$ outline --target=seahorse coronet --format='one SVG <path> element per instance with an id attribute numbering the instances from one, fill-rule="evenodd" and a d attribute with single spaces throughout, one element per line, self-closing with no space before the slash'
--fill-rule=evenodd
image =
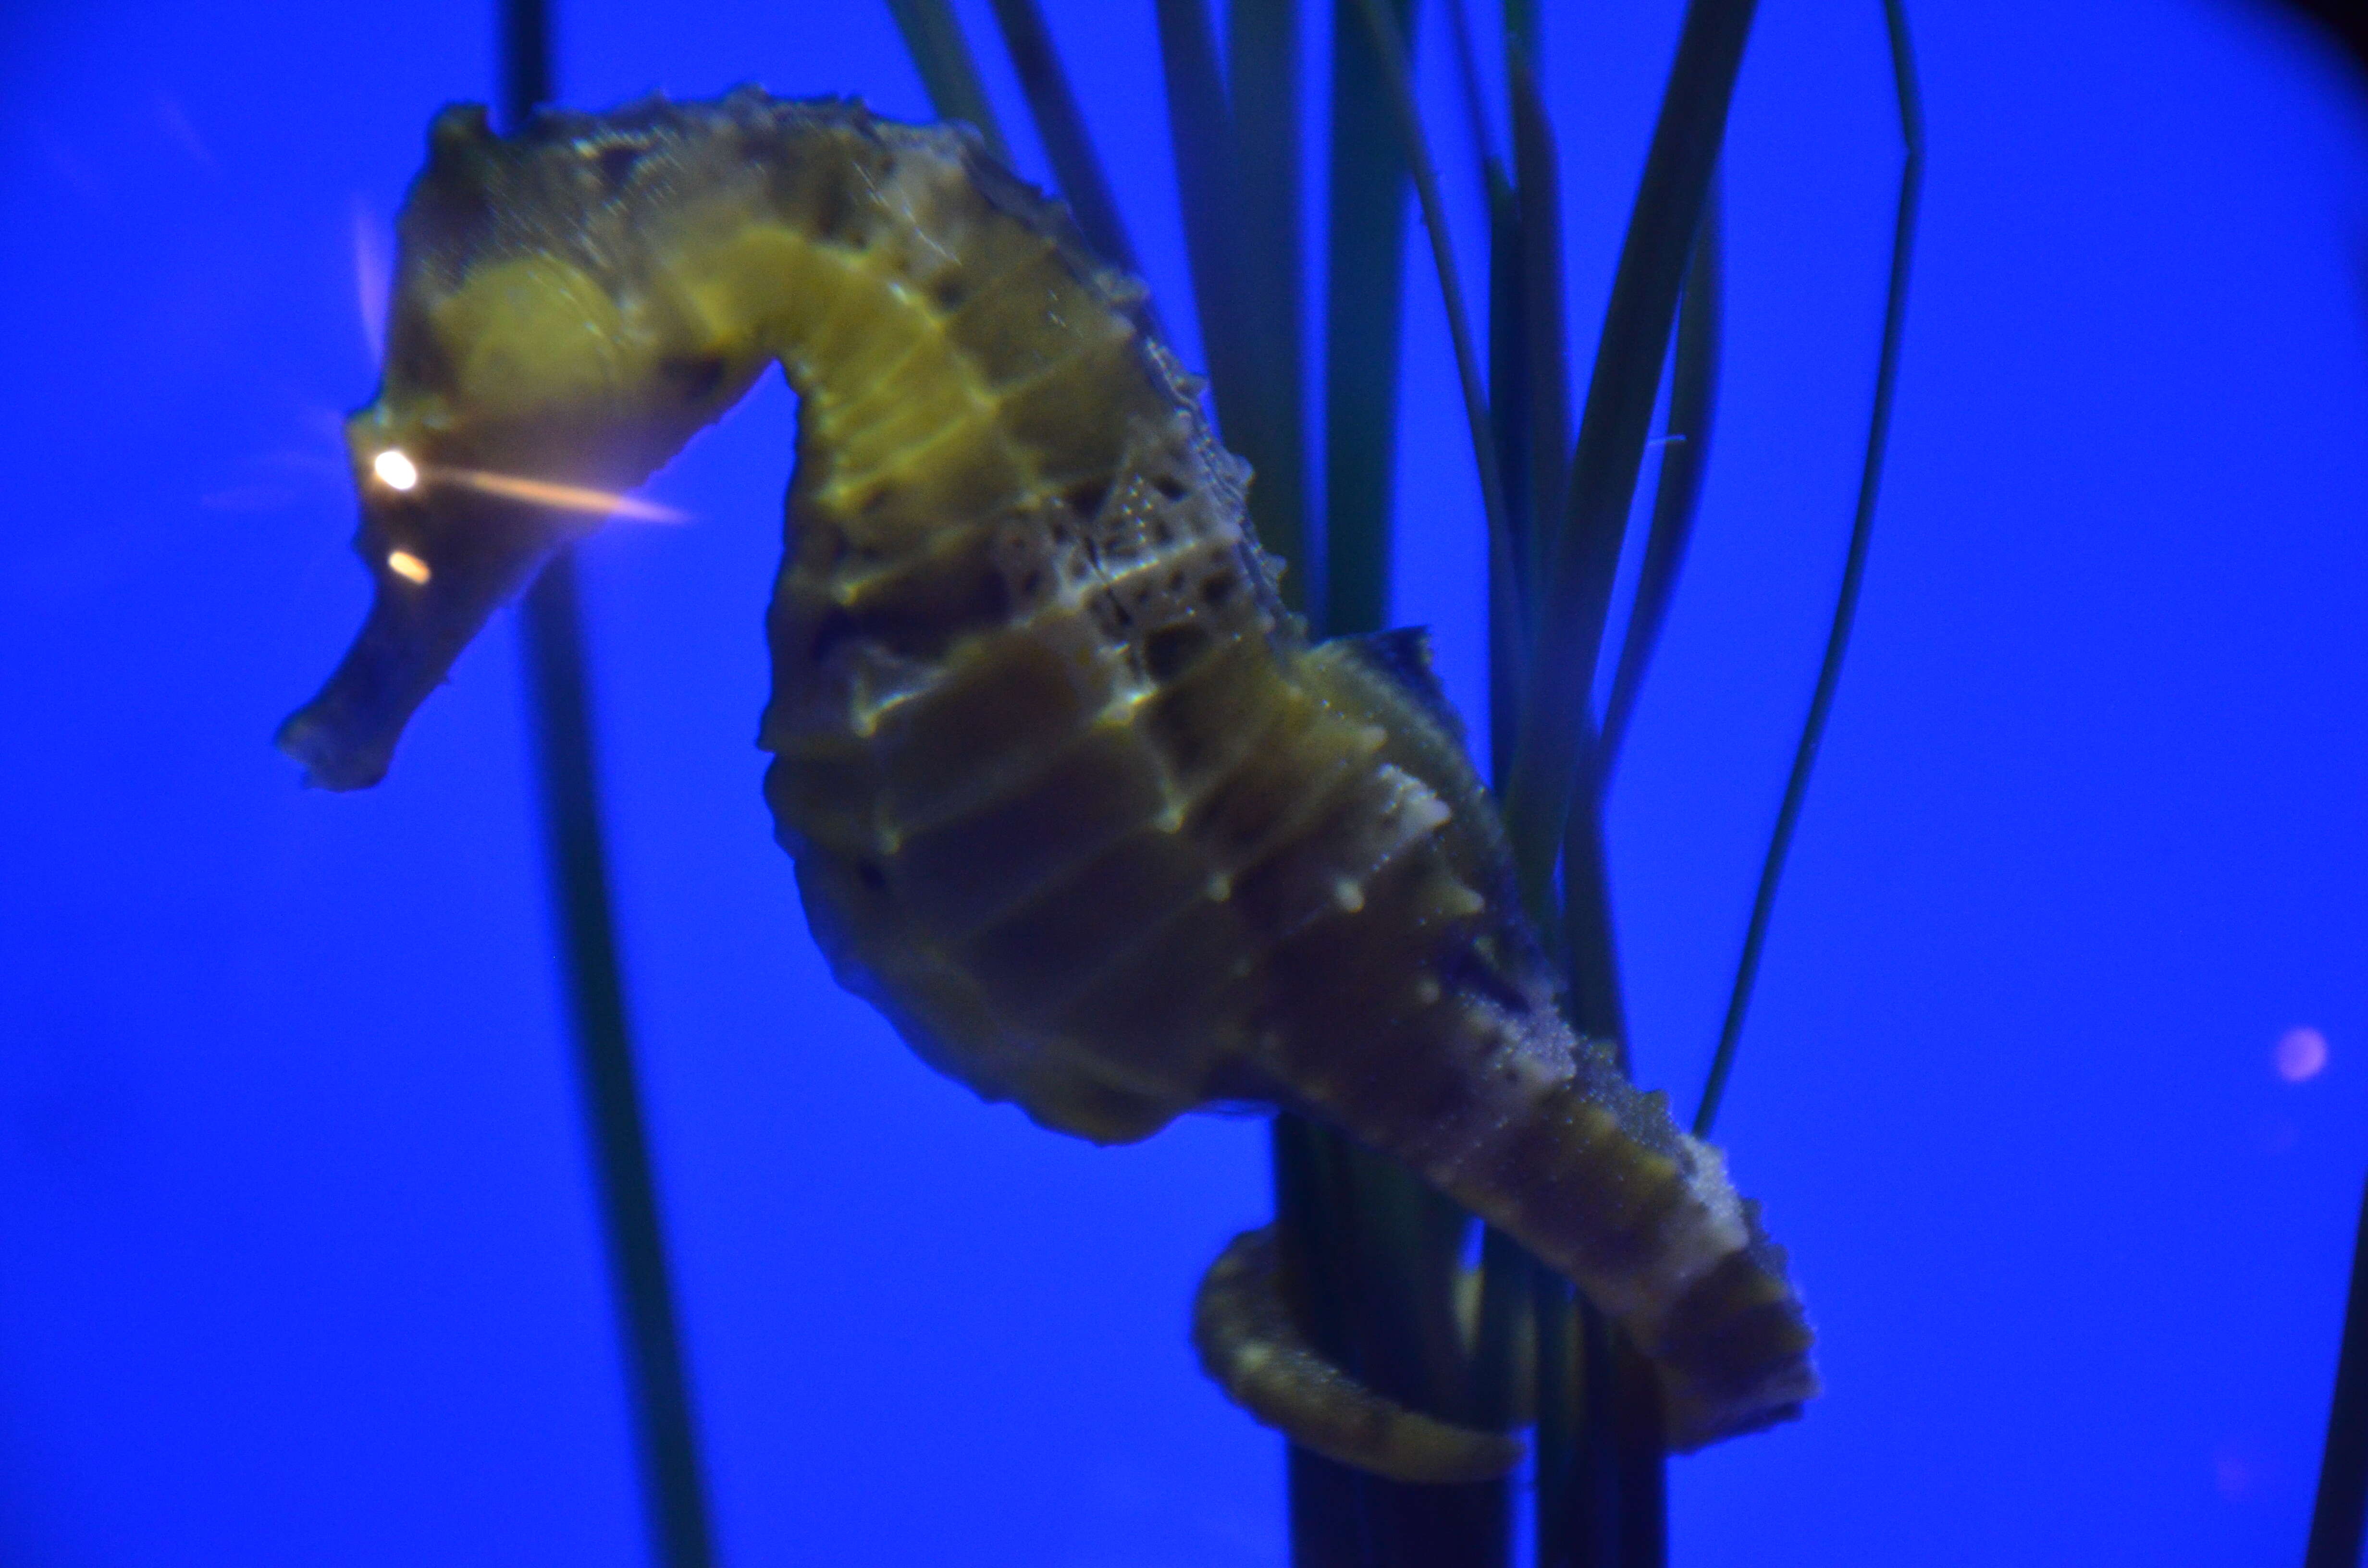
<path id="1" fill-rule="evenodd" d="M 468 105 L 439 112 L 404 215 L 383 380 L 347 429 L 377 602 L 345 663 L 280 737 L 319 784 L 357 789 L 383 774 L 404 725 L 481 625 L 589 521 L 582 508 L 641 482 L 778 362 L 801 397 L 783 562 L 767 619 L 775 685 L 759 726 L 768 801 L 825 957 L 935 1067 L 1054 1129 L 1106 1143 L 1140 1139 L 1199 1106 L 1260 1099 L 1324 1119 L 1415 1171 L 1572 1278 L 1657 1366 L 1671 1443 L 1686 1449 L 1791 1416 L 1816 1390 L 1808 1330 L 1779 1253 L 1711 1150 L 1568 1028 L 1515 900 L 1502 830 L 1413 634 L 1311 645 L 1245 519 L 1248 469 L 1213 438 L 1192 378 L 1151 331 L 1143 287 L 1091 256 L 1062 209 L 994 163 L 972 132 L 882 121 L 851 100 L 780 101 L 747 87 L 709 103 L 646 99 L 603 116 L 546 110 L 507 137 Z M 1306 1356 L 1211 1332 L 1211 1369 L 1264 1420 L 1403 1437 Z M 1235 1307 L 1262 1272 L 1235 1261 L 1216 1278 Z"/>

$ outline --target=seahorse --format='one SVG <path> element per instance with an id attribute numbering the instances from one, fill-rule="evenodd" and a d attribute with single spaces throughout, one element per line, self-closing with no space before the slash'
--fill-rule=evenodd
<path id="1" fill-rule="evenodd" d="M 1502 831 L 1416 633 L 1312 643 L 1246 524 L 1247 468 L 1212 438 L 1191 378 L 1151 330 L 1143 287 L 1091 256 L 1062 209 L 993 162 L 968 131 L 889 123 L 850 101 L 781 101 L 747 87 L 708 103 L 650 99 L 599 117 L 547 110 L 507 138 L 472 105 L 440 111 L 404 212 L 381 385 L 346 427 L 375 602 L 342 665 L 279 736 L 315 784 L 346 790 L 378 781 L 410 716 L 490 616 L 588 522 L 569 497 L 631 489 L 779 364 L 801 400 L 784 559 L 767 621 L 775 683 L 759 727 L 767 794 L 815 937 L 840 983 L 872 1002 L 930 1064 L 1048 1127 L 1104 1143 L 1135 1141 L 1210 1103 L 1264 1102 L 1321 1119 L 1401 1164 L 1522 1243 L 1619 1324 L 1658 1369 L 1668 1442 L 1682 1450 L 1793 1416 L 1816 1389 L 1809 1331 L 1784 1263 L 1712 1148 L 1676 1129 L 1663 1096 L 1634 1089 L 1604 1044 L 1573 1035 L 1513 895 Z M 1280 1308 L 1262 1238 L 1230 1247 L 1201 1290 L 1196 1334 L 1205 1365 L 1237 1403 L 1322 1452 L 1408 1480 L 1471 1480 L 1515 1462 L 1516 1440 L 1418 1416 L 1325 1366 Z"/>

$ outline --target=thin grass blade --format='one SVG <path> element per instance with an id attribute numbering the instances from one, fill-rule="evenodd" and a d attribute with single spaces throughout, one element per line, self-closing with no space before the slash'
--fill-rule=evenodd
<path id="1" fill-rule="evenodd" d="M 1538 6 L 1535 0 L 1503 0 L 1502 11 L 1506 43 L 1508 51 L 1518 51 L 1531 61 L 1540 59 Z"/>
<path id="2" fill-rule="evenodd" d="M 1509 775 L 1529 639 L 1524 631 L 1531 613 L 1531 576 L 1529 568 L 1537 520 L 1531 509 L 1528 333 L 1526 329 L 1520 209 L 1512 185 L 1501 169 L 1491 167 L 1488 173 L 1490 328 L 1489 397 L 1500 472 L 1505 490 L 1509 558 L 1501 562 L 1490 554 L 1488 653 L 1491 786 L 1501 792 Z"/>
<path id="3" fill-rule="evenodd" d="M 1468 133 L 1481 164 L 1487 187 L 1492 191 L 1505 180 L 1501 159 L 1497 156 L 1486 95 L 1479 77 L 1478 52 L 1469 17 L 1467 0 L 1447 0 L 1446 5 L 1461 95 L 1466 113 Z"/>
<path id="4" fill-rule="evenodd" d="M 620 1325 L 653 1558 L 664 1568 L 708 1568 L 714 1557 L 704 1479 L 636 1070 L 608 875 L 582 619 L 573 550 L 563 550 L 544 569 L 521 606 L 533 739 L 543 819 L 551 898 L 558 929 L 575 1059 Z M 504 0 L 500 17 L 501 99 L 506 124 L 513 131 L 551 97 L 550 15 L 544 0 Z"/>
<path id="5" fill-rule="evenodd" d="M 1508 1235 L 1493 1227 L 1485 1227 L 1481 1242 L 1477 1310 L 1474 1339 L 1472 1399 L 1474 1422 L 1500 1430 L 1520 1425 L 1529 1403 L 1523 1392 L 1534 1379 L 1534 1263 L 1530 1255 Z"/>
<path id="6" fill-rule="evenodd" d="M 1666 618 L 1696 517 L 1712 442 L 1723 337 L 1723 266 L 1721 206 L 1715 185 L 1707 199 L 1681 295 L 1672 365 L 1671 392 L 1662 446 L 1654 509 L 1635 590 L 1605 708 L 1600 752 L 1606 778 L 1617 764 L 1641 687 Z"/>
<path id="7" fill-rule="evenodd" d="M 1260 420 L 1249 457 L 1256 472 L 1251 499 L 1267 548 L 1304 569 L 1286 579 L 1287 602 L 1298 607 L 1305 593 L 1308 494 L 1304 327 L 1304 266 L 1301 229 L 1300 20 L 1296 0 L 1233 0 L 1228 9 L 1227 58 L 1240 201 L 1235 219 L 1241 228 L 1243 303 L 1255 352 Z"/>
<path id="8" fill-rule="evenodd" d="M 921 75 L 934 112 L 939 119 L 970 124 L 979 131 L 993 157 L 1008 167 L 1011 156 L 959 21 L 947 0 L 887 0 L 888 6 L 902 34 L 908 51 Z"/>
<path id="9" fill-rule="evenodd" d="M 1327 1129 L 1284 1112 L 1272 1124 L 1271 1157 L 1281 1276 L 1294 1316 L 1311 1340 L 1334 1364 L 1357 1376 L 1357 1355 L 1349 1316 L 1356 1298 L 1349 1195 L 1338 1187 L 1335 1141 Z M 1292 1562 L 1295 1568 L 1364 1568 L 1375 1559 L 1365 1496 L 1372 1478 L 1293 1445 L 1286 1452 Z"/>
<path id="10" fill-rule="evenodd" d="M 1186 241 L 1217 419 L 1224 438 L 1254 470 L 1248 506 L 1262 540 L 1275 552 L 1302 547 L 1300 517 L 1287 482 L 1267 485 L 1263 476 L 1291 466 L 1270 448 L 1281 398 L 1269 384 L 1250 279 L 1250 239 L 1243 225 L 1243 159 L 1205 0 L 1157 0 L 1156 15 Z M 1287 575 L 1282 585 L 1288 604 L 1304 597 L 1304 584 Z"/>
<path id="11" fill-rule="evenodd" d="M 1609 1327 L 1606 1335 L 1611 1389 L 1604 1422 L 1614 1504 L 1611 1529 L 1617 1543 L 1610 1560 L 1623 1568 L 1665 1568 L 1668 1562 L 1668 1516 L 1665 1425 L 1661 1405 L 1659 1378 L 1650 1361 L 1622 1331 Z"/>
<path id="12" fill-rule="evenodd" d="M 549 563 L 521 605 L 552 898 L 560 929 L 579 1083 L 601 1205 L 612 1286 L 616 1292 L 655 1560 L 666 1568 L 704 1568 L 714 1560 L 702 1465 L 689 1390 L 610 907 L 575 560 L 564 551 Z"/>
<path id="13" fill-rule="evenodd" d="M 1537 1364 L 1535 1568 L 1611 1568 L 1614 1494 L 1604 1442 L 1607 1390 L 1598 1371 L 1603 1358 L 1601 1320 L 1565 1279 L 1542 1267 L 1536 1270 Z"/>
<path id="14" fill-rule="evenodd" d="M 1461 1422 L 1476 1419 L 1469 1361 L 1456 1306 L 1461 1245 L 1470 1218 L 1406 1173 L 1329 1130 L 1296 1118 L 1278 1118 L 1274 1140 L 1277 1199 L 1287 1278 L 1300 1322 L 1326 1358 L 1368 1386 L 1429 1414 Z M 1503 1482 L 1462 1485 L 1408 1485 L 1372 1476 L 1294 1447 L 1289 1456 L 1294 1564 L 1390 1565 L 1394 1568 L 1486 1568 L 1508 1562 L 1510 1494 Z"/>
<path id="15" fill-rule="evenodd" d="M 1417 195 L 1448 321 L 1488 530 L 1492 582 L 1511 583 L 1511 540 L 1498 462 L 1499 447 L 1488 409 L 1478 353 L 1466 310 L 1442 198 L 1416 101 L 1404 41 L 1383 0 L 1357 0 L 1381 71 L 1382 85 Z M 1512 614 L 1510 603 L 1500 608 Z"/>
<path id="16" fill-rule="evenodd" d="M 1035 0 L 990 0 L 997 24 L 1061 194 L 1088 244 L 1102 257 L 1139 276 L 1141 267 L 1053 39 Z"/>
<path id="17" fill-rule="evenodd" d="M 1535 525 L 1529 506 L 1528 338 L 1524 311 L 1519 207 L 1511 176 L 1497 153 L 1466 0 L 1450 0 L 1449 9 L 1460 85 L 1480 170 L 1488 217 L 1489 325 L 1487 397 L 1504 503 L 1505 550 L 1489 556 L 1488 697 L 1491 744 L 1488 778 L 1500 786 L 1509 763 L 1511 740 L 1517 718 L 1521 659 L 1527 650 L 1528 559 Z"/>
<path id="18" fill-rule="evenodd" d="M 1507 53 L 1514 155 L 1513 181 L 1518 211 L 1520 317 L 1524 347 L 1521 443 L 1530 455 L 1524 473 L 1529 558 L 1520 563 L 1524 581 L 1534 586 L 1543 575 L 1542 551 L 1551 521 L 1564 515 L 1571 440 L 1558 151 L 1539 84 L 1533 17 L 1523 30 L 1508 30 Z"/>
<path id="19" fill-rule="evenodd" d="M 1386 614 L 1390 553 L 1387 532 L 1394 491 L 1403 307 L 1404 234 L 1409 176 L 1378 54 L 1354 0 L 1335 0 L 1331 120 L 1328 286 L 1326 303 L 1325 580 L 1317 627 L 1327 636 L 1379 629 Z M 1400 39 L 1411 39 L 1414 0 L 1392 0 Z"/>
<path id="20" fill-rule="evenodd" d="M 1557 1279 L 1541 1297 L 1538 1460 L 1537 1568 L 1661 1568 L 1668 1561 L 1667 1501 L 1657 1377 L 1650 1363 L 1605 1316 Z"/>
<path id="21" fill-rule="evenodd" d="M 1530 340 L 1525 303 L 1520 206 L 1511 175 L 1494 151 L 1464 0 L 1455 0 L 1451 9 L 1462 85 L 1478 153 L 1488 218 L 1489 360 L 1488 402 L 1504 503 L 1505 549 L 1489 553 L 1488 694 L 1490 748 L 1488 778 L 1500 790 L 1509 768 L 1528 638 L 1531 557 L 1536 520 L 1530 506 L 1529 388 Z"/>
<path id="22" fill-rule="evenodd" d="M 1642 459 L 1686 263 L 1718 150 L 1757 0 L 1691 0 L 1619 265 L 1580 424 L 1559 536 L 1548 546 L 1549 565 L 1537 609 L 1532 657 L 1507 801 L 1508 827 L 1527 903 L 1533 911 L 1549 906 L 1552 866 L 1592 723 L 1588 702 L 1621 540 Z"/>
<path id="23" fill-rule="evenodd" d="M 1623 1071 L 1628 1067 L 1627 1031 L 1609 886 L 1609 869 L 1602 831 L 1600 781 L 1590 726 L 1584 742 L 1560 851 L 1563 871 L 1560 906 L 1549 929 L 1550 948 L 1563 961 L 1567 990 L 1564 1006 L 1581 1035 L 1610 1043 Z"/>
<path id="24" fill-rule="evenodd" d="M 1707 1137 L 1723 1099 L 1766 942 L 1775 899 L 1835 698 L 1852 629 L 1863 580 L 1892 415 L 1922 186 L 1925 142 L 1921 97 L 1907 21 L 1900 0 L 1885 0 L 1884 7 L 1905 150 L 1898 195 L 1884 326 L 1869 431 L 1849 548 L 1826 649 L 1765 858 L 1721 1036 L 1693 1123 L 1695 1135 Z"/>
<path id="25" fill-rule="evenodd" d="M 1240 160 L 1212 21 L 1204 0 L 1157 0 L 1156 15 L 1172 143 L 1183 213 L 1189 262 L 1221 419 L 1227 397 L 1242 398 L 1255 372 L 1249 358 L 1239 238 Z M 1237 435 L 1229 423 L 1224 433 L 1230 444 Z"/>
<path id="26" fill-rule="evenodd" d="M 2368 1192 L 2363 1194 L 2351 1274 L 2348 1304 L 2304 1568 L 2358 1568 L 2363 1560 L 2363 1525 L 2368 1525 Z"/>
<path id="27" fill-rule="evenodd" d="M 1581 1485 L 1578 1460 L 1584 1391 L 1578 1310 L 1569 1283 L 1543 1267 L 1533 1269 L 1536 1405 L 1533 1441 L 1535 1484 L 1534 1556 L 1537 1568 L 1588 1568 L 1575 1519 Z"/>

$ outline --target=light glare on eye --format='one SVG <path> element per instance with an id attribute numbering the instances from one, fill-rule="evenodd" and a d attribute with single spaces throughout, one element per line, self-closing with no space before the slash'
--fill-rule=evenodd
<path id="1" fill-rule="evenodd" d="M 380 481 L 396 491 L 407 492 L 415 488 L 419 481 L 419 472 L 413 462 L 402 450 L 390 449 L 378 454 L 372 464 L 374 473 Z"/>
<path id="2" fill-rule="evenodd" d="M 387 567 L 398 575 L 414 584 L 424 585 L 430 580 L 431 570 L 423 560 L 405 551 L 396 550 L 390 552 L 386 559 Z"/>

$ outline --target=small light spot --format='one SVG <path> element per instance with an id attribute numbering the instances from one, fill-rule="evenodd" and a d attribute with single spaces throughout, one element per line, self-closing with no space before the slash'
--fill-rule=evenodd
<path id="1" fill-rule="evenodd" d="M 415 489 L 419 481 L 419 472 L 413 461 L 399 449 L 390 449 L 378 454 L 372 464 L 373 472 L 380 482 L 399 492 L 407 492 Z"/>
<path id="2" fill-rule="evenodd" d="M 2288 1031 L 2280 1039 L 2272 1053 L 2273 1064 L 2278 1076 L 2289 1083 L 2299 1084 L 2317 1075 L 2328 1065 L 2328 1044 L 2321 1031 L 2310 1027 L 2297 1027 Z"/>
<path id="3" fill-rule="evenodd" d="M 1353 914 L 1360 911 L 1364 904 L 1363 890 L 1355 881 L 1343 878 L 1336 881 L 1332 890 L 1333 902 L 1342 912 Z"/>
<path id="4" fill-rule="evenodd" d="M 1230 898 L 1232 891 L 1231 878 L 1223 873 L 1215 873 L 1209 878 L 1204 888 L 1205 896 L 1212 902 L 1224 903 Z"/>
<path id="5" fill-rule="evenodd" d="M 427 585 L 432 574 L 429 566 L 420 558 L 405 551 L 396 550 L 390 552 L 386 559 L 387 567 L 396 574 L 416 585 Z"/>
<path id="6" fill-rule="evenodd" d="M 2236 1504 L 2245 1501 L 2255 1493 L 2263 1478 L 2263 1467 L 2247 1448 L 2232 1441 L 2224 1445 L 2214 1453 L 2213 1463 L 2216 1488 L 2226 1501 Z"/>

